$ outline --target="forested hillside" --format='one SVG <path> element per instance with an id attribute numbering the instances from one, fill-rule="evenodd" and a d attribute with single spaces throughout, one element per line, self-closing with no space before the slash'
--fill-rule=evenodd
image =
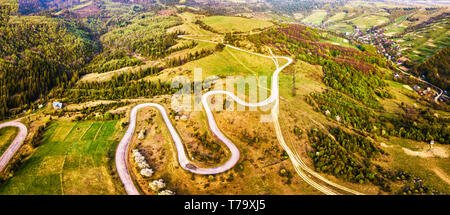
<path id="1" fill-rule="evenodd" d="M 1 20 L 0 29 L 0 85 L 0 119 L 6 118 L 9 114 L 9 109 L 29 105 L 34 101 L 41 98 L 47 94 L 50 89 L 56 86 L 63 87 L 70 83 L 72 84 L 76 82 L 80 70 L 93 56 L 97 52 L 98 48 L 94 42 L 90 39 L 90 35 L 87 30 L 82 28 L 77 22 L 64 20 L 57 18 L 41 16 L 17 16 L 17 7 L 8 4 L 0 7 Z"/>
<path id="2" fill-rule="evenodd" d="M 150 57 L 154 59 L 165 56 L 168 52 L 168 48 L 178 43 L 174 40 L 178 37 L 176 33 L 166 34 L 166 29 L 178 25 L 182 24 L 181 19 L 176 16 L 157 16 L 153 13 L 143 13 L 129 21 L 131 24 L 116 29 L 103 35 L 101 39 L 105 46 L 116 49 L 123 49 L 129 52 L 135 52 L 144 56 Z"/>
<path id="3" fill-rule="evenodd" d="M 413 72 L 418 75 L 424 75 L 428 81 L 441 88 L 448 91 L 450 90 L 450 47 L 446 47 L 441 50 L 425 61 L 421 64 L 414 68 L 413 67 Z"/>
<path id="4" fill-rule="evenodd" d="M 381 108 L 381 107 L 376 97 L 390 97 L 385 93 L 376 94 L 375 91 L 384 92 L 383 87 L 385 84 L 381 78 L 381 73 L 378 67 L 386 67 L 386 62 L 381 56 L 365 51 L 334 45 L 327 43 L 315 42 L 321 39 L 321 37 L 317 30 L 301 25 L 286 25 L 280 28 L 268 31 L 260 35 L 252 35 L 248 38 L 260 48 L 263 44 L 272 44 L 288 54 L 292 54 L 301 60 L 316 64 L 322 65 L 325 74 L 324 83 L 331 87 L 351 96 L 363 102 L 368 106 L 374 108 Z"/>

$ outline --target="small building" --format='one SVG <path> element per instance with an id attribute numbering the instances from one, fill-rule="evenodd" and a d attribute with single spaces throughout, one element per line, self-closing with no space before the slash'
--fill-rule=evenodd
<path id="1" fill-rule="evenodd" d="M 54 102 L 53 102 L 52 106 L 54 107 L 52 108 L 56 110 L 57 109 L 62 109 L 63 107 L 63 103 L 62 103 L 56 101 Z"/>

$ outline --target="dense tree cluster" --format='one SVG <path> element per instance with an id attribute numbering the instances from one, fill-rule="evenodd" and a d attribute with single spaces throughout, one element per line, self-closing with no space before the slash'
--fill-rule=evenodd
<path id="1" fill-rule="evenodd" d="M 445 47 L 419 65 L 413 68 L 412 71 L 415 74 L 419 76 L 424 75 L 427 80 L 437 86 L 447 91 L 450 91 L 450 47 Z"/>
<path id="2" fill-rule="evenodd" d="M 97 49 L 95 43 L 91 40 L 91 36 L 86 29 L 82 28 L 78 23 L 55 18 L 41 16 L 25 17 L 14 17 L 14 19 L 10 19 L 17 9 L 7 5 L 0 6 L 1 19 L 0 30 L 0 117 L 1 120 L 9 115 L 9 109 L 29 105 L 37 99 L 42 98 L 55 86 L 65 87 L 75 83 L 78 78 L 78 71 L 90 60 Z"/>
<path id="3" fill-rule="evenodd" d="M 329 90 L 319 93 L 312 93 L 310 97 L 306 97 L 306 101 L 315 107 L 315 109 L 335 120 L 338 115 L 341 123 L 372 135 L 377 135 L 385 137 L 396 136 L 419 141 L 424 141 L 428 142 L 433 140 L 441 144 L 450 144 L 450 126 L 449 128 L 450 119 L 438 117 L 430 110 L 418 109 L 402 105 L 403 112 L 398 114 L 394 114 L 381 111 L 375 111 L 366 107 L 352 99 L 340 93 Z"/>
<path id="4" fill-rule="evenodd" d="M 424 141 L 429 142 L 433 140 L 441 144 L 450 144 L 450 119 L 437 116 L 429 109 L 418 109 L 402 104 L 401 107 L 403 111 L 399 116 L 393 116 L 389 114 L 382 114 L 377 118 L 384 127 L 389 135 L 402 137 L 419 141 Z"/>
<path id="5" fill-rule="evenodd" d="M 199 51 L 195 51 L 194 53 L 188 53 L 187 55 L 183 56 L 173 57 L 168 59 L 166 65 L 169 67 L 176 67 L 184 64 L 191 61 L 200 59 L 201 58 L 208 56 L 214 53 L 215 51 L 214 49 L 208 48 L 204 48 Z"/>
<path id="6" fill-rule="evenodd" d="M 316 30 L 305 26 L 290 24 L 277 29 L 272 29 L 261 34 L 248 36 L 249 40 L 253 42 L 256 46 L 261 46 L 264 44 L 270 44 L 277 47 L 281 50 L 294 55 L 301 60 L 316 64 L 322 65 L 325 76 L 323 82 L 329 86 L 355 98 L 365 103 L 367 106 L 375 108 L 382 108 L 377 99 L 377 95 L 384 97 L 391 97 L 386 91 L 381 89 L 386 85 L 381 77 L 383 75 L 378 71 L 377 67 L 386 67 L 386 63 L 383 58 L 367 48 L 367 51 L 362 51 L 355 49 L 343 47 L 326 43 L 316 42 L 322 38 Z M 374 93 L 378 90 L 379 93 Z"/>
<path id="7" fill-rule="evenodd" d="M 270 4 L 274 7 L 273 11 L 280 14 L 291 14 L 296 13 L 300 11 L 305 12 L 310 12 L 315 9 L 322 8 L 327 5 L 330 7 L 336 7 L 345 5 L 347 2 L 347 0 L 326 1 L 304 0 L 298 1 L 300 0 L 268 0 L 267 2 L 272 3 Z"/>
<path id="8" fill-rule="evenodd" d="M 115 100 L 131 98 L 146 97 L 152 97 L 156 95 L 171 94 L 175 93 L 178 89 L 172 88 L 170 83 L 162 82 L 160 80 L 156 81 L 145 81 L 141 80 L 137 81 L 131 81 L 125 82 L 118 79 L 113 79 L 109 81 L 100 82 L 96 81 L 90 82 L 83 82 L 78 84 L 76 88 L 64 90 L 62 89 L 57 89 L 54 94 L 55 98 L 63 99 L 62 101 L 72 102 L 77 103 L 95 100 Z"/>
<path id="9" fill-rule="evenodd" d="M 166 30 L 174 26 L 182 24 L 181 19 L 176 16 L 157 16 L 152 13 L 144 13 L 129 20 L 130 23 L 125 26 L 117 28 L 103 35 L 101 38 L 102 43 L 106 46 L 112 49 L 123 49 L 131 53 L 138 53 L 144 56 L 154 59 L 164 57 L 172 52 L 177 50 L 168 49 L 178 43 L 176 40 L 179 34 L 183 34 L 183 32 L 177 32 L 167 33 Z"/>
<path id="10" fill-rule="evenodd" d="M 101 73 L 116 70 L 124 67 L 131 66 L 141 65 L 144 64 L 140 60 L 129 55 L 124 51 L 122 50 L 106 50 L 100 54 L 94 57 L 94 58 L 87 67 L 88 72 L 94 72 Z"/>
<path id="11" fill-rule="evenodd" d="M 317 171 L 328 173 L 352 182 L 361 184 L 370 182 L 381 187 L 384 191 L 389 191 L 389 187 L 388 180 L 380 170 L 382 170 L 373 163 L 371 159 L 383 153 L 372 141 L 365 137 L 348 133 L 338 128 L 331 128 L 329 132 L 333 135 L 335 139 L 332 138 L 327 134 L 322 131 L 316 129 L 312 129 L 307 133 L 312 144 L 313 150 L 308 152 L 308 155 L 312 158 L 315 167 Z"/>
<path id="12" fill-rule="evenodd" d="M 205 131 L 202 135 L 198 132 L 197 132 L 193 134 L 195 135 L 194 136 L 198 141 L 198 143 L 193 142 L 187 144 L 188 150 L 189 148 L 194 159 L 203 162 L 214 165 L 215 164 L 220 163 L 225 157 L 226 156 L 225 151 L 215 140 L 209 140 Z"/>
<path id="13" fill-rule="evenodd" d="M 337 92 L 331 90 L 327 90 L 321 93 L 312 93 L 311 96 L 314 100 L 314 104 L 308 96 L 307 101 L 311 104 L 315 106 L 319 111 L 330 117 L 334 120 L 338 115 L 343 124 L 365 131 L 372 131 L 375 125 L 374 122 L 376 117 L 376 113 L 372 110 L 362 105 L 357 103 L 353 100 L 347 96 Z"/>

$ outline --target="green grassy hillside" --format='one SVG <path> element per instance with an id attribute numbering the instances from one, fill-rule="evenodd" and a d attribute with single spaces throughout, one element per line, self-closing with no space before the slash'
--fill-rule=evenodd
<path id="1" fill-rule="evenodd" d="M 26 160 L 22 167 L 14 174 L 14 177 L 5 182 L 0 188 L 0 194 L 5 195 L 15 195 L 46 194 L 50 195 L 73 194 L 91 194 L 98 195 L 123 194 L 124 192 L 115 172 L 112 161 L 115 148 L 120 133 L 117 129 L 117 121 L 93 122 L 89 121 L 76 123 L 60 121 L 51 125 L 45 133 L 41 144 L 30 158 Z"/>

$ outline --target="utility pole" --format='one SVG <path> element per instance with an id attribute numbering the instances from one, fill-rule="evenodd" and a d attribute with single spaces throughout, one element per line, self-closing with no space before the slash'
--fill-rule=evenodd
<path id="1" fill-rule="evenodd" d="M 293 81 L 292 86 L 293 84 L 292 89 L 292 96 L 296 96 L 296 92 L 295 81 L 295 69 L 291 72 L 293 73 L 292 77 Z"/>

